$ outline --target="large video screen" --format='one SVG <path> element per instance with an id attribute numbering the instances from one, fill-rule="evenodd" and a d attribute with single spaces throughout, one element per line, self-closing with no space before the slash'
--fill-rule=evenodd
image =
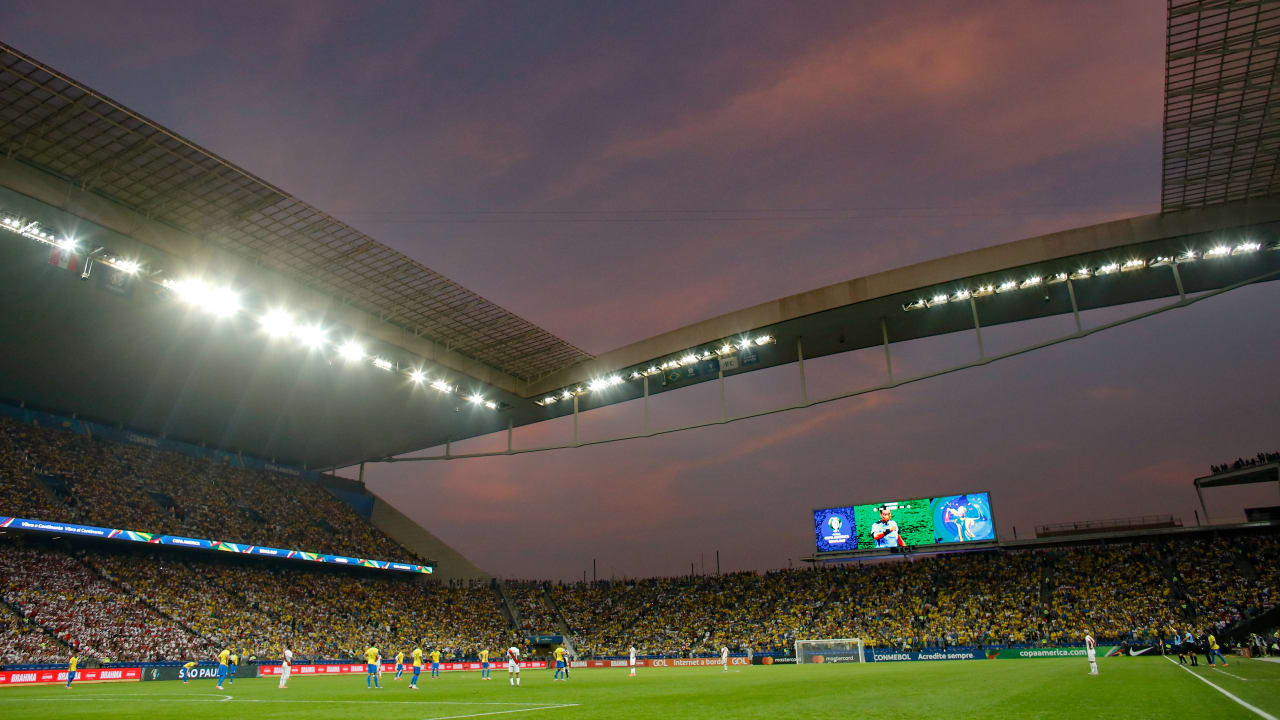
<path id="1" fill-rule="evenodd" d="M 995 540 L 995 529 L 988 495 L 985 491 L 965 494 L 826 508 L 814 511 L 816 549 L 819 553 L 872 549 L 892 550 L 896 548 Z"/>

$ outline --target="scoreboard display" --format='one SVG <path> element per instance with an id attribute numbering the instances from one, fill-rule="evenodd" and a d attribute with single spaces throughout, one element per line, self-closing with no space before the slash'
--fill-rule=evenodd
<path id="1" fill-rule="evenodd" d="M 889 551 L 897 548 L 996 540 L 995 528 L 987 492 L 901 500 L 818 509 L 813 512 L 816 547 L 818 553 L 879 549 Z"/>

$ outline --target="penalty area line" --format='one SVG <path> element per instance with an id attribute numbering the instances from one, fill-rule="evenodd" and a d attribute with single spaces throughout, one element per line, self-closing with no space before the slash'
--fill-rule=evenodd
<path id="1" fill-rule="evenodd" d="M 1193 677 L 1209 685 L 1222 694 L 1243 707 L 1266 720 L 1280 720 L 1274 716 L 1246 702 L 1240 698 L 1202 676 L 1179 664 L 1170 658 L 1166 657 L 1175 667 L 1185 671 Z"/>
<path id="2" fill-rule="evenodd" d="M 578 704 L 552 704 L 540 706 L 517 709 L 499 710 L 459 715 L 439 716 L 428 717 L 423 720 L 458 720 L 464 718 L 471 718 L 516 713 L 530 712 L 544 710 L 559 709 L 578 706 Z"/>

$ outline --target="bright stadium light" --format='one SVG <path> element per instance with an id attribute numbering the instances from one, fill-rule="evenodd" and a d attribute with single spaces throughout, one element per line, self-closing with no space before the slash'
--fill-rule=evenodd
<path id="1" fill-rule="evenodd" d="M 1120 265 L 1117 263 L 1109 263 L 1098 268 L 1095 275 L 1107 275 L 1120 271 Z"/>
<path id="2" fill-rule="evenodd" d="M 1194 261 L 1199 257 L 1198 253 L 1193 249 L 1189 249 L 1177 257 L 1177 262 L 1181 263 Z"/>
<path id="3" fill-rule="evenodd" d="M 71 237 L 67 237 L 57 242 L 57 246 L 68 252 L 75 253 L 78 249 L 78 244 L 75 238 Z M 48 238 L 47 234 L 41 234 Z"/>
<path id="4" fill-rule="evenodd" d="M 593 392 L 605 389 L 608 385 L 608 381 L 598 378 L 590 381 L 588 388 Z"/>
<path id="5" fill-rule="evenodd" d="M 297 331 L 292 315 L 285 311 L 277 309 L 268 312 L 259 321 L 264 332 L 273 337 L 280 338 L 289 337 Z"/>
<path id="6" fill-rule="evenodd" d="M 1216 246 L 1204 253 L 1205 257 L 1220 257 L 1229 255 L 1231 251 L 1230 247 L 1224 246 Z"/>
<path id="7" fill-rule="evenodd" d="M 732 343 L 727 343 L 727 342 L 717 349 L 717 353 L 721 355 L 727 354 L 734 351 L 735 347 Z"/>
<path id="8" fill-rule="evenodd" d="M 552 395 L 544 398 L 543 397 L 542 404 L 547 405 L 557 402 L 558 397 Z"/>
<path id="9" fill-rule="evenodd" d="M 484 397 L 478 394 L 472 394 L 466 399 L 473 404 L 479 405 L 484 403 L 485 401 Z"/>
<path id="10" fill-rule="evenodd" d="M 995 290 L 995 286 L 992 283 L 980 286 L 973 291 L 972 296 L 976 298 L 979 297 L 985 297 L 994 294 Z"/>
<path id="11" fill-rule="evenodd" d="M 1079 268 L 1069 276 L 1071 280 L 1082 280 L 1092 277 L 1092 272 L 1087 268 Z"/>
<path id="12" fill-rule="evenodd" d="M 1127 272 L 1139 269 L 1145 268 L 1146 263 L 1143 259 L 1133 258 L 1124 262 L 1121 268 L 1121 272 Z"/>
<path id="13" fill-rule="evenodd" d="M 240 296 L 228 286 L 209 289 L 202 307 L 205 311 L 219 317 L 228 317 L 237 313 L 240 309 Z"/>
<path id="14" fill-rule="evenodd" d="M 928 305 L 931 306 L 947 303 L 949 299 L 946 294 L 936 294 L 930 298 Z"/>
<path id="15" fill-rule="evenodd" d="M 345 360 L 349 362 L 356 362 L 362 360 L 365 356 L 363 347 L 359 344 L 352 340 L 348 340 L 341 345 L 338 350 L 340 356 Z"/>
<path id="16" fill-rule="evenodd" d="M 1254 252 L 1260 249 L 1261 245 L 1257 242 L 1245 242 L 1237 245 L 1233 250 L 1233 254 L 1237 254 Z"/>
<path id="17" fill-rule="evenodd" d="M 484 403 L 485 407 L 492 410 L 497 408 L 497 403 L 493 401 L 485 401 Z"/>
<path id="18" fill-rule="evenodd" d="M 689 353 L 680 358 L 680 364 L 685 365 L 689 365 L 695 363 L 698 359 L 696 355 Z"/>
<path id="19" fill-rule="evenodd" d="M 1023 289 L 1038 286 L 1043 283 L 1043 278 L 1040 276 L 1033 276 L 1024 281 L 1020 286 Z"/>
<path id="20" fill-rule="evenodd" d="M 960 290 L 955 293 L 951 298 L 952 301 L 962 301 L 971 298 L 971 292 L 967 290 Z"/>
<path id="21" fill-rule="evenodd" d="M 393 367 L 392 362 L 382 357 L 375 357 L 372 361 L 373 366 L 385 371 L 391 371 Z"/>
<path id="22" fill-rule="evenodd" d="M 563 399 L 570 399 L 572 396 L 572 392 L 566 389 L 562 392 L 561 397 Z"/>
<path id="23" fill-rule="evenodd" d="M 761 346 L 775 342 L 775 338 L 771 335 L 762 335 L 757 337 L 756 337 L 754 341 L 757 346 Z"/>
<path id="24" fill-rule="evenodd" d="M 425 382 L 426 376 L 424 372 L 420 370 L 413 370 L 410 375 L 410 380 L 415 384 L 421 385 Z"/>
<path id="25" fill-rule="evenodd" d="M 307 348 L 314 349 L 323 346 L 327 341 L 327 331 L 318 325 L 295 326 L 294 333 L 294 337 Z"/>
<path id="26" fill-rule="evenodd" d="M 140 265 L 137 261 L 131 260 L 116 260 L 113 265 L 118 269 L 130 275 L 136 274 L 140 270 Z"/>
<path id="27" fill-rule="evenodd" d="M 447 393 L 453 391 L 453 387 L 442 380 L 436 380 L 431 383 L 431 386 L 438 391 Z"/>
<path id="28" fill-rule="evenodd" d="M 1018 288 L 1018 283 L 1014 281 L 1006 281 L 998 286 L 995 291 L 998 293 L 1009 292 Z"/>

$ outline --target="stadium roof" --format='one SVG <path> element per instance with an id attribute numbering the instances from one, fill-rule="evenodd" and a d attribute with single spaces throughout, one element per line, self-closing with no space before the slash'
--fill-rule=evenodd
<path id="1" fill-rule="evenodd" d="M 307 309 L 379 341 L 401 371 L 400 379 L 346 367 L 333 358 L 293 353 L 254 336 L 252 319 L 210 324 L 175 312 L 160 294 L 140 292 L 121 300 L 74 281 L 19 243 L 0 242 L 0 304 L 23 311 L 0 313 L 0 331 L 12 347 L 0 356 L 0 396 L 282 461 L 324 467 L 386 457 L 715 380 L 716 374 L 647 377 L 647 368 L 697 355 L 710 357 L 722 343 L 764 340 L 737 368 L 720 365 L 726 376 L 862 348 L 1016 322 L 1160 298 L 1183 297 L 1280 277 L 1280 200 L 1271 181 L 1277 164 L 1270 83 L 1276 71 L 1274 6 L 1225 2 L 1172 2 L 1169 22 L 1163 212 L 1011 242 L 853 279 L 712 318 L 613 350 L 596 359 L 246 172 L 14 50 L 0 44 L 0 156 L 0 190 L 0 200 L 51 223 L 79 217 L 110 241 L 189 260 L 188 246 L 210 246 L 251 266 L 244 276 L 261 287 L 279 276 L 310 288 Z M 402 369 L 426 360 L 459 387 L 479 387 L 497 402 L 495 412 L 477 412 L 456 396 L 438 397 L 404 382 Z"/>
<path id="2" fill-rule="evenodd" d="M 1162 208 L 1166 211 L 1187 209 L 1280 193 L 1277 165 L 1280 160 L 1280 119 L 1272 95 L 1280 82 L 1277 63 L 1280 56 L 1280 3 L 1227 0 L 1170 0 L 1169 7 L 1166 65 Z"/>
<path id="3" fill-rule="evenodd" d="M 590 358 L 589 354 L 252 174 L 12 48 L 0 42 L 0 146 L 6 154 L 154 220 L 231 251 L 405 329 L 519 379 L 529 380 Z"/>

